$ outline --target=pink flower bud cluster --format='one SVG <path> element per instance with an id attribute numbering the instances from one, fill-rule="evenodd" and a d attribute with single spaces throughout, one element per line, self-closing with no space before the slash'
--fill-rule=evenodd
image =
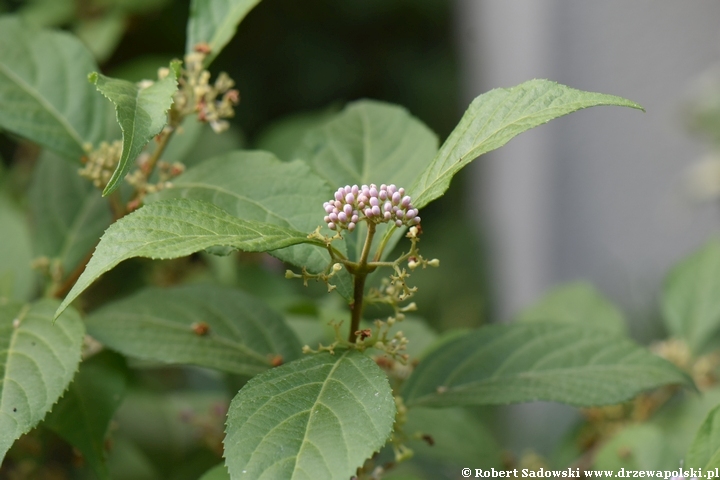
<path id="1" fill-rule="evenodd" d="M 353 231 L 356 227 L 357 223 L 364 218 L 373 223 L 382 223 L 393 222 L 397 227 L 417 225 L 421 222 L 417 210 L 412 206 L 410 197 L 405 195 L 405 189 L 383 184 L 378 188 L 375 184 L 358 186 L 357 185 L 341 187 L 335 192 L 333 200 L 323 203 L 327 215 L 323 218 L 331 230 L 344 230 Z"/>

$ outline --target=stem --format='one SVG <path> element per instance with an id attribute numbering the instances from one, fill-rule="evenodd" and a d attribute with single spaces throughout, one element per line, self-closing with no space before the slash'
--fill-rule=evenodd
<path id="1" fill-rule="evenodd" d="M 146 178 L 149 178 L 153 172 L 156 164 L 164 152 L 169 142 L 169 141 L 176 129 L 174 127 L 170 127 L 170 129 L 166 131 L 161 132 L 157 147 L 148 161 L 146 169 Z"/>
<path id="2" fill-rule="evenodd" d="M 364 294 L 364 289 L 367 276 L 370 272 L 367 260 L 369 256 L 373 238 L 375 233 L 375 224 L 368 222 L 368 232 L 358 265 L 354 272 L 354 289 L 353 302 L 351 305 L 351 322 L 348 340 L 351 343 L 355 343 L 357 339 L 355 332 L 359 330 L 360 323 L 362 315 Z"/>
<path id="3" fill-rule="evenodd" d="M 364 294 L 364 288 L 367 275 L 366 273 L 357 273 L 354 278 L 354 291 L 353 302 L 351 305 L 351 313 L 352 311 L 350 330 L 348 340 L 351 343 L 355 343 L 357 339 L 356 333 L 359 329 L 360 323 L 362 315 L 362 311 Z"/>
<path id="4" fill-rule="evenodd" d="M 386 233 L 382 239 L 374 257 L 374 260 L 377 261 L 381 259 L 382 255 L 387 244 L 397 227 L 394 224 Z"/>
<path id="5" fill-rule="evenodd" d="M 112 211 L 113 217 L 113 221 L 116 221 L 124 216 L 127 212 L 127 211 L 121 200 L 121 192 L 119 188 L 108 197 L 109 203 Z"/>
<path id="6" fill-rule="evenodd" d="M 59 299 L 65 297 L 71 289 L 84 271 L 92 256 L 95 249 L 93 248 L 88 253 L 69 276 L 65 278 L 63 282 L 54 289 L 51 294 L 53 298 L 57 298 Z"/>

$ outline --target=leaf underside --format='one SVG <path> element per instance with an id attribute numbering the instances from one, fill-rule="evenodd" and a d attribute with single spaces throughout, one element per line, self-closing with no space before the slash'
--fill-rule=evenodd
<path id="1" fill-rule="evenodd" d="M 114 104 L 118 123 L 122 132 L 122 152 L 118 165 L 103 192 L 104 197 L 113 192 L 120 184 L 147 143 L 164 128 L 167 122 L 167 113 L 173 102 L 173 96 L 177 90 L 176 65 L 172 65 L 167 76 L 147 87 L 142 87 L 138 84 L 119 79 L 113 79 L 97 73 L 91 75 L 90 80 L 102 94 Z"/>

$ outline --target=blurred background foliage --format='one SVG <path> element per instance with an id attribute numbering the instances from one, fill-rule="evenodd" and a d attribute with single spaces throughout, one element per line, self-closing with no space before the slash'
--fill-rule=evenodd
<path id="1" fill-rule="evenodd" d="M 289 159 L 305 131 L 350 101 L 361 98 L 373 98 L 402 105 L 444 139 L 460 118 L 459 67 L 453 36 L 452 3 L 441 0 L 311 0 L 299 2 L 289 0 L 264 0 L 253 10 L 211 68 L 214 74 L 225 71 L 236 81 L 242 97 L 231 130 L 220 137 L 207 130 L 188 128 L 195 146 L 181 146 L 180 136 L 173 141 L 186 165 L 235 148 L 260 148 L 275 152 L 280 158 Z M 14 12 L 39 25 L 68 29 L 80 37 L 94 53 L 104 73 L 134 81 L 156 77 L 157 67 L 182 56 L 190 0 L 0 0 L 0 12 Z M 487 299 L 481 244 L 472 225 L 465 221 L 466 198 L 461 187 L 466 178 L 461 175 L 447 196 L 423 211 L 425 234 L 422 253 L 441 259 L 443 268 L 413 278 L 420 288 L 417 301 L 426 320 L 438 329 L 477 326 L 485 315 Z M 15 158 L 16 186 L 24 183 L 20 177 L 33 154 L 6 137 L 0 139 L 0 154 L 9 165 Z"/>
<path id="2" fill-rule="evenodd" d="M 224 70 L 236 81 L 242 97 L 230 130 L 219 136 L 195 122 L 185 122 L 166 154 L 188 165 L 237 148 L 261 148 L 289 161 L 305 132 L 354 99 L 371 98 L 403 105 L 444 139 L 460 119 L 459 68 L 453 37 L 452 3 L 444 0 L 264 0 L 245 18 L 236 36 L 212 65 L 213 76 Z M 192 367 L 165 367 L 131 360 L 127 374 L 128 391 L 111 430 L 109 467 L 113 478 L 138 480 L 159 478 L 194 479 L 220 460 L 223 421 L 229 400 L 247 380 Z M 66 29 L 79 37 L 92 51 L 105 74 L 134 81 L 156 77 L 157 68 L 183 55 L 189 0 L 0 0 L 0 14 L 13 13 L 44 27 Z M 200 254 L 163 263 L 134 258 L 108 273 L 85 295 L 85 311 L 153 284 L 164 286 L 197 281 L 211 281 L 244 289 L 266 300 L 274 308 L 285 313 L 303 340 L 327 338 L 328 329 L 320 324 L 341 317 L 347 310 L 320 285 L 311 284 L 309 289 L 283 278 L 284 267 L 267 255 L 234 254 L 227 257 Z M 415 272 L 411 281 L 420 288 L 415 300 L 425 324 L 409 329 L 419 346 L 429 344 L 442 331 L 479 326 L 486 317 L 489 291 L 481 240 L 467 212 L 466 175 L 460 174 L 447 195 L 423 211 L 422 255 L 441 259 L 441 268 Z M 16 442 L 0 472 L 0 478 L 91 478 L 80 455 L 44 426 Z M 0 130 L 0 190 L 16 207 L 24 207 L 40 149 Z M 451 455 L 444 472 L 451 476 L 457 464 L 475 461 L 479 452 L 491 451 L 496 459 L 498 447 L 472 412 L 459 410 L 451 418 L 422 411 L 414 421 L 436 430 L 439 437 L 447 420 L 463 425 L 478 439 L 472 446 L 450 442 L 446 448 L 434 449 L 435 456 Z M 23 234 L 29 235 L 19 208 L 13 218 Z M 0 256 L 26 262 L 33 253 L 4 255 L 0 245 Z M 431 472 L 421 463 L 404 469 Z M 30 278 L 21 288 L 33 290 Z M 424 452 L 423 441 L 412 447 Z"/>

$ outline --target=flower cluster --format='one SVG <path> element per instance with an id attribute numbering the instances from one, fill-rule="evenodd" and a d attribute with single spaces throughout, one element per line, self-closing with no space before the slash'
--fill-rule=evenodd
<path id="1" fill-rule="evenodd" d="M 175 109 L 181 111 L 190 108 L 197 112 L 199 121 L 209 123 L 216 133 L 220 133 L 228 128 L 229 124 L 225 119 L 235 116 L 233 107 L 239 103 L 239 92 L 234 87 L 234 81 L 224 72 L 220 73 L 214 84 L 210 84 L 210 72 L 204 69 L 204 60 L 207 53 L 201 48 L 185 56 L 185 68 L 184 75 L 179 80 L 180 88 L 175 97 Z"/>
<path id="2" fill-rule="evenodd" d="M 86 157 L 81 158 L 85 166 L 78 171 L 79 175 L 92 181 L 97 188 L 102 189 L 106 186 L 117 166 L 122 152 L 122 144 L 120 140 L 110 143 L 106 142 L 102 142 L 96 150 L 91 150 Z"/>
<path id="3" fill-rule="evenodd" d="M 331 230 L 339 230 L 346 229 L 350 232 L 354 230 L 358 222 L 364 219 L 375 224 L 393 222 L 397 227 L 417 225 L 421 220 L 416 209 L 412 206 L 410 197 L 405 195 L 405 189 L 383 184 L 378 188 L 375 184 L 358 186 L 357 185 L 341 187 L 334 193 L 334 199 L 324 203 L 323 206 L 327 214 L 324 219 Z"/>

